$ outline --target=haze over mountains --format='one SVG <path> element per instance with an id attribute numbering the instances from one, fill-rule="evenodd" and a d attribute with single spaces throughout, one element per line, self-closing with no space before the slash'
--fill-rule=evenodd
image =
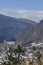
<path id="1" fill-rule="evenodd" d="M 43 19 L 43 10 L 33 10 L 21 9 L 15 9 L 17 10 L 11 9 L 1 9 L 0 11 L 0 15 L 1 14 L 9 16 L 16 18 L 22 18 L 32 20 L 38 22 Z"/>
<path id="2" fill-rule="evenodd" d="M 0 42 L 6 40 L 10 41 L 8 40 L 12 41 L 16 41 L 16 38 L 15 38 L 19 33 L 28 28 L 30 28 L 35 25 L 36 25 L 36 22 L 35 22 L 31 20 L 23 19 L 15 18 L 7 16 L 0 14 Z"/>

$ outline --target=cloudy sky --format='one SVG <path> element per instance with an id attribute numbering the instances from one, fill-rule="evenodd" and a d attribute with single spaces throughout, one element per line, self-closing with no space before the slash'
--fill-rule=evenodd
<path id="1" fill-rule="evenodd" d="M 42 18 L 43 20 L 43 0 L 0 0 L 0 14 L 2 14 L 13 17 L 20 18 L 24 18 L 36 21 L 37 22 L 39 22 Z"/>

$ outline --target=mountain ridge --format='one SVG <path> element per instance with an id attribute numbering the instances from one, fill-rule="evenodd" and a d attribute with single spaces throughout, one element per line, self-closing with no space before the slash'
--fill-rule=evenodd
<path id="1" fill-rule="evenodd" d="M 37 25 L 30 28 L 28 28 L 20 34 L 17 38 L 18 41 L 21 41 L 25 43 L 29 43 L 38 42 L 36 43 L 41 42 L 43 42 L 43 20 L 41 20 L 40 23 L 37 24 Z"/>
<path id="2" fill-rule="evenodd" d="M 28 20 L 28 22 L 30 22 L 30 23 L 28 23 L 26 22 L 27 20 L 25 19 L 25 21 L 23 20 L 22 21 L 20 19 L 17 18 L 13 18 L 13 17 L 5 16 L 5 15 L 0 14 L 0 42 L 2 38 L 3 40 L 10 40 L 10 39 L 13 39 L 13 36 L 15 38 L 19 32 L 19 33 L 28 27 L 28 26 L 29 28 L 37 24 L 34 21 Z M 33 22 L 31 23 L 31 22 Z M 32 24 L 32 23 L 34 23 Z"/>

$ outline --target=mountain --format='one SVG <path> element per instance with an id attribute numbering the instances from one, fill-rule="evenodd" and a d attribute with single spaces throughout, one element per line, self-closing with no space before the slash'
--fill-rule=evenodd
<path id="1" fill-rule="evenodd" d="M 30 28 L 28 28 L 21 33 L 21 34 L 17 36 L 17 41 L 21 41 L 22 43 L 26 43 L 39 42 L 43 42 L 43 20 L 41 20 L 40 23 L 37 24 L 37 25 Z"/>
<path id="2" fill-rule="evenodd" d="M 0 14 L 0 41 L 9 40 L 7 41 L 11 40 L 9 41 L 15 41 L 16 40 L 16 36 L 21 32 L 27 28 L 29 27 L 29 28 L 37 24 L 35 23 L 37 22 L 35 22 L 31 20 L 23 19 L 15 18 L 7 16 Z"/>

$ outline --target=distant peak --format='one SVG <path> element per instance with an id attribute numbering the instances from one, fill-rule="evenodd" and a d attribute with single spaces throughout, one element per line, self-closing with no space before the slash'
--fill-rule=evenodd
<path id="1" fill-rule="evenodd" d="M 43 23 L 43 20 L 40 20 L 40 23 Z"/>

